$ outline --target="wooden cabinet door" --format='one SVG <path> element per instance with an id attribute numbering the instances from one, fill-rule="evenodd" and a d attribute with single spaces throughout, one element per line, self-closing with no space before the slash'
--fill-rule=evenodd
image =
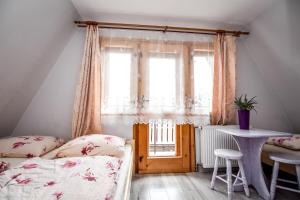
<path id="1" fill-rule="evenodd" d="M 190 172 L 195 171 L 195 154 L 194 133 L 194 129 L 193 125 L 186 124 L 182 125 L 176 125 L 174 129 L 177 131 L 173 135 L 175 140 L 170 146 L 170 142 L 164 142 L 162 137 L 168 137 L 168 134 L 162 136 L 162 132 L 158 135 L 154 135 L 151 128 L 149 124 L 136 124 L 133 128 L 133 133 L 135 141 L 135 151 L 136 149 L 135 156 L 136 160 L 135 164 L 135 168 L 137 173 L 157 173 L 180 172 Z M 157 143 L 153 145 L 153 138 Z M 156 148 L 155 153 L 153 153 L 153 148 Z M 169 137 L 172 137 L 170 133 Z M 168 151 L 164 151 L 165 148 Z"/>

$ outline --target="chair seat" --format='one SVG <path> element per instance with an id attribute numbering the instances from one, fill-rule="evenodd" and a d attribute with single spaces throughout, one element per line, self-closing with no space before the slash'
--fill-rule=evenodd
<path id="1" fill-rule="evenodd" d="M 215 181 L 217 179 L 218 179 L 226 183 L 227 183 L 228 191 L 227 189 L 228 195 L 228 199 L 231 200 L 232 198 L 232 194 L 234 191 L 234 186 L 243 186 L 246 196 L 250 196 L 248 185 L 241 157 L 242 158 L 243 154 L 240 152 L 235 150 L 227 149 L 216 149 L 214 152 L 216 157 L 215 162 L 214 169 L 211 182 L 211 189 L 214 189 Z M 226 174 L 224 175 L 217 175 L 218 167 L 218 162 L 219 158 L 223 158 L 226 159 Z M 239 171 L 236 176 L 232 174 L 232 160 L 236 160 L 238 162 L 239 170 Z M 233 184 L 232 183 L 232 175 L 236 178 Z M 226 175 L 227 179 L 226 181 L 223 177 Z M 240 183 L 237 182 L 240 181 Z"/>
<path id="2" fill-rule="evenodd" d="M 270 154 L 270 159 L 276 161 L 283 163 L 296 165 L 300 165 L 300 156 L 288 154 L 286 153 L 272 153 L 274 154 Z"/>
<path id="3" fill-rule="evenodd" d="M 241 159 L 243 155 L 241 152 L 235 150 L 227 149 L 216 149 L 214 152 L 216 156 L 221 157 L 226 159 L 237 160 Z"/>

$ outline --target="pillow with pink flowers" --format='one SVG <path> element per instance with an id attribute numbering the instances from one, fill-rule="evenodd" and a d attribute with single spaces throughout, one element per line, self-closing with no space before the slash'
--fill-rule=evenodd
<path id="1" fill-rule="evenodd" d="M 289 149 L 293 150 L 300 151 L 300 135 L 294 135 L 291 137 L 281 137 L 273 138 L 271 139 L 274 145 Z"/>
<path id="2" fill-rule="evenodd" d="M 64 145 L 59 148 L 57 152 L 56 157 L 70 157 L 93 156 L 107 156 L 122 157 L 124 154 L 124 149 L 122 148 L 125 144 L 125 140 L 122 138 L 116 136 L 100 134 L 91 134 L 93 135 L 88 135 L 73 139 Z"/>
<path id="3" fill-rule="evenodd" d="M 54 149 L 61 146 L 61 145 L 65 143 L 63 139 L 50 136 L 40 136 L 34 135 L 36 136 L 25 136 L 11 137 L 0 139 L 0 157 L 26 158 L 37 157 L 41 156 Z"/>
<path id="4" fill-rule="evenodd" d="M 289 137 L 269 137 L 266 143 L 271 145 L 275 145 L 275 143 L 279 142 L 277 141 L 282 141 L 283 139 L 287 139 L 291 137 L 292 136 L 287 136 Z"/>

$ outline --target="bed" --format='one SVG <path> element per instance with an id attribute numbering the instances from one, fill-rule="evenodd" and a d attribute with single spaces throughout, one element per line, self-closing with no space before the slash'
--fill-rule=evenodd
<path id="1" fill-rule="evenodd" d="M 130 196 L 131 178 L 133 170 L 133 156 L 134 146 L 133 141 L 127 140 L 124 149 L 124 155 L 120 158 L 109 156 L 93 156 L 52 159 L 56 152 L 55 150 L 43 156 L 29 159 L 23 158 L 0 158 L 0 160 L 8 161 L 10 164 L 10 169 L 0 173 L 0 199 L 9 199 L 13 200 L 22 199 L 54 199 L 58 200 L 69 199 L 94 199 L 117 200 L 128 200 Z"/>

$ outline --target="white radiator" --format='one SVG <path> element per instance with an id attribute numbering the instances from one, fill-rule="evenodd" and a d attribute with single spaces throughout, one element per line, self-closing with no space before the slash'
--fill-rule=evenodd
<path id="1" fill-rule="evenodd" d="M 215 149 L 223 148 L 226 149 L 233 149 L 238 150 L 238 149 L 237 145 L 232 136 L 217 131 L 218 128 L 237 128 L 237 126 L 230 125 L 232 126 L 204 126 L 200 127 L 200 166 L 201 164 L 203 168 L 213 168 L 215 159 L 214 152 Z M 219 159 L 219 167 L 226 167 L 226 164 L 225 159 Z M 233 166 L 237 166 L 237 162 L 232 162 Z"/>

